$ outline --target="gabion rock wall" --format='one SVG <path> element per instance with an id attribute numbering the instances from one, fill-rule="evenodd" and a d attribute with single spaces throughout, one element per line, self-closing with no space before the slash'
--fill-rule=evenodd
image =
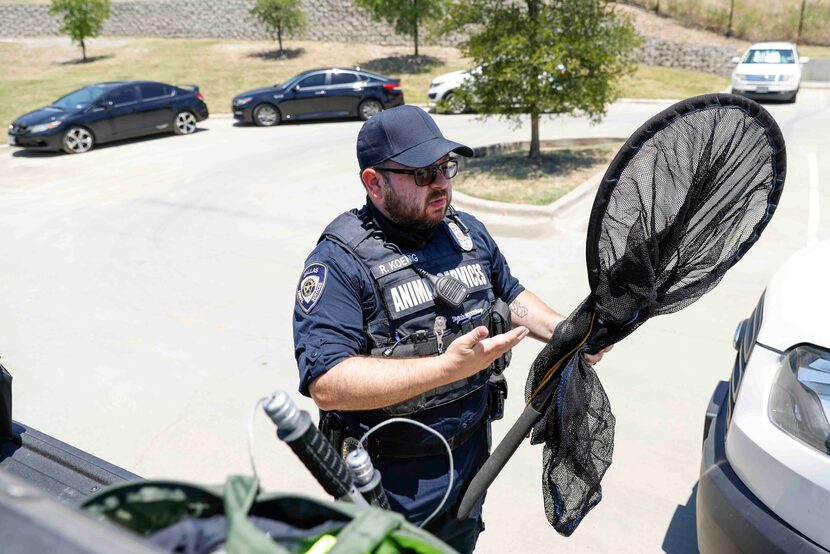
<path id="1" fill-rule="evenodd" d="M 729 76 L 734 66 L 731 62 L 732 58 L 743 54 L 734 48 L 718 46 L 709 46 L 674 42 L 646 36 L 645 42 L 638 52 L 638 59 L 649 65 L 689 69 Z"/>
<path id="2" fill-rule="evenodd" d="M 271 38 L 264 27 L 249 13 L 255 0 L 139 0 L 110 3 L 111 17 L 104 23 L 103 36 L 137 36 L 150 37 L 263 39 Z M 308 18 L 307 31 L 300 36 L 294 37 L 309 40 L 348 42 L 370 42 L 384 44 L 406 45 L 411 43 L 411 39 L 397 35 L 383 22 L 375 22 L 362 10 L 356 7 L 351 0 L 304 0 L 303 6 Z M 24 4 L 2 3 L 0 7 L 0 37 L 37 36 L 59 35 L 60 21 L 48 14 L 49 4 Z M 451 45 L 450 38 L 436 41 L 440 44 Z"/>
<path id="3" fill-rule="evenodd" d="M 270 38 L 265 29 L 249 13 L 254 0 L 138 0 L 111 3 L 111 17 L 104 23 L 103 36 L 127 36 L 197 38 L 262 39 Z M 304 8 L 309 20 L 306 32 L 296 38 L 325 41 L 375 43 L 390 45 L 411 45 L 411 39 L 397 35 L 383 22 L 375 22 L 362 10 L 356 7 L 351 0 L 304 0 Z M 741 54 L 732 48 L 686 44 L 648 37 L 638 53 L 639 58 L 645 64 L 691 69 L 726 75 L 731 72 L 730 58 Z M 48 14 L 48 4 L 24 4 L 2 3 L 0 7 L 0 37 L 59 36 L 60 21 Z M 449 46 L 456 42 L 452 36 L 428 42 Z"/>

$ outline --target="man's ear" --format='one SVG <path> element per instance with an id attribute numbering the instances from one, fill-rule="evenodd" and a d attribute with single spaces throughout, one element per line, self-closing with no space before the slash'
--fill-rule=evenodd
<path id="1" fill-rule="evenodd" d="M 372 200 L 380 200 L 382 196 L 383 179 L 381 174 L 374 168 L 368 167 L 361 172 L 361 178 L 368 195 Z"/>

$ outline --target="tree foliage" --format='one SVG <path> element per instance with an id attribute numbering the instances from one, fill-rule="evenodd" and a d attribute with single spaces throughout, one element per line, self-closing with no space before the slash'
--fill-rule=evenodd
<path id="1" fill-rule="evenodd" d="M 109 5 L 109 0 L 51 0 L 50 15 L 63 17 L 63 22 L 60 30 L 73 41 L 78 42 L 82 49 L 83 60 L 87 61 L 85 39 L 99 36 L 104 21 L 110 16 Z"/>
<path id="2" fill-rule="evenodd" d="M 474 61 L 477 67 L 472 73 L 472 78 L 459 92 L 478 112 L 487 115 L 499 114 L 520 121 L 519 115 L 529 114 L 531 118 L 531 143 L 530 158 L 538 163 L 540 156 L 538 127 L 541 114 L 583 112 L 596 122 L 604 115 L 608 105 L 618 97 L 617 80 L 634 70 L 633 50 L 641 43 L 631 22 L 615 13 L 613 3 L 608 0 L 526 0 L 522 2 L 505 2 L 501 0 L 469 0 L 454 4 L 449 22 L 449 29 L 467 32 L 467 38 L 459 45 L 463 53 Z"/>
<path id="3" fill-rule="evenodd" d="M 256 4 L 251 10 L 251 14 L 257 18 L 268 30 L 272 37 L 278 40 L 280 54 L 284 53 L 282 39 L 284 34 L 298 33 L 305 29 L 308 20 L 300 5 L 300 0 L 257 0 Z"/>
<path id="4" fill-rule="evenodd" d="M 446 13 L 452 0 L 355 0 L 356 5 L 368 11 L 376 22 L 383 20 L 394 26 L 395 32 L 401 35 L 410 37 L 414 39 L 414 55 L 419 57 L 419 38 L 429 23 L 439 21 Z"/>

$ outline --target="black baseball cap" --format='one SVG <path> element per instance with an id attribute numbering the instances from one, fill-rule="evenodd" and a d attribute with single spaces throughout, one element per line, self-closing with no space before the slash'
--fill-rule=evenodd
<path id="1" fill-rule="evenodd" d="M 378 164 L 389 159 L 408 167 L 422 167 L 430 165 L 450 152 L 454 152 L 466 157 L 471 157 L 475 154 L 471 148 L 445 138 L 430 115 L 420 108 L 410 105 L 404 105 L 382 111 L 367 121 L 360 130 L 357 141 L 357 157 L 361 170 Z"/>

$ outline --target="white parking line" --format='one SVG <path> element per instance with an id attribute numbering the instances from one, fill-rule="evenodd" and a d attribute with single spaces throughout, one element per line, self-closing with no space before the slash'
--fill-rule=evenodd
<path id="1" fill-rule="evenodd" d="M 820 218 L 820 196 L 817 158 L 816 154 L 811 152 L 808 156 L 809 184 L 809 211 L 807 231 L 807 245 L 813 245 L 817 240 Z"/>

